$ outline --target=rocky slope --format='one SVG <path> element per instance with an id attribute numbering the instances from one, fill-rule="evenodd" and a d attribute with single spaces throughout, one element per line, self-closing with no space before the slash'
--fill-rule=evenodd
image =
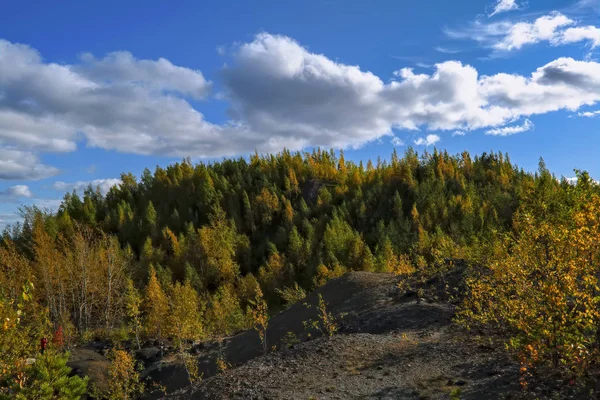
<path id="1" fill-rule="evenodd" d="M 422 284 L 415 283 L 402 289 L 398 289 L 399 278 L 392 275 L 355 272 L 329 282 L 308 297 L 305 304 L 296 304 L 272 318 L 267 335 L 270 346 L 277 348 L 263 356 L 258 335 L 252 330 L 230 338 L 219 345 L 213 344 L 198 350 L 204 379 L 199 385 L 184 388 L 183 372 L 175 362 L 156 372 L 155 378 L 168 385 L 168 398 L 179 399 L 448 399 L 451 394 L 462 399 L 487 399 L 504 398 L 518 389 L 518 366 L 508 358 L 501 348 L 467 333 L 453 323 L 454 307 L 446 297 L 447 291 L 441 291 L 442 283 L 435 280 Z M 339 333 L 330 338 L 321 336 L 318 331 L 305 329 L 303 322 L 315 318 L 319 293 L 324 297 L 330 311 L 341 319 Z M 232 365 L 226 371 L 217 373 L 215 360 L 219 355 Z M 300 342 L 290 346 L 285 343 L 290 331 Z M 444 282 L 452 281 L 453 277 L 447 277 Z"/>

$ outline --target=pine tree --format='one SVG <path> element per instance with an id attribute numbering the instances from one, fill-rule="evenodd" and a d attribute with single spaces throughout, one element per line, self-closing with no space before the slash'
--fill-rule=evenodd
<path id="1" fill-rule="evenodd" d="M 68 360 L 68 354 L 60 354 L 52 351 L 48 351 L 37 357 L 35 362 L 29 371 L 26 386 L 18 391 L 15 398 L 19 400 L 42 399 L 62 399 L 77 400 L 84 397 L 87 393 L 88 387 L 88 378 L 81 378 L 75 375 L 71 376 L 71 369 L 66 365 Z"/>

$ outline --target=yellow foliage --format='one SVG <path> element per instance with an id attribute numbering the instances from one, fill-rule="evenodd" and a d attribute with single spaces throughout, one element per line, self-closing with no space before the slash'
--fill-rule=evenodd
<path id="1" fill-rule="evenodd" d="M 151 266 L 149 282 L 146 288 L 145 299 L 145 328 L 147 335 L 153 338 L 161 339 L 166 330 L 166 325 L 169 312 L 169 306 L 168 299 L 161 287 L 156 276 L 156 272 Z"/>
<path id="2" fill-rule="evenodd" d="M 334 265 L 331 269 L 326 267 L 324 264 L 320 264 L 316 269 L 316 273 L 313 279 L 314 285 L 317 287 L 324 285 L 329 279 L 331 279 L 342 276 L 347 271 L 344 267 L 338 264 Z"/>
<path id="3" fill-rule="evenodd" d="M 183 285 L 178 282 L 172 288 L 170 297 L 169 326 L 169 332 L 175 339 L 179 341 L 200 339 L 203 335 L 203 329 L 201 321 L 203 310 L 198 294 L 188 281 Z"/>
<path id="4" fill-rule="evenodd" d="M 280 287 L 284 277 L 285 260 L 278 252 L 274 252 L 269 257 L 266 264 L 260 267 L 258 275 L 258 280 L 263 288 L 269 293 L 273 292 L 275 288 Z"/>
<path id="5" fill-rule="evenodd" d="M 470 293 L 463 306 L 459 319 L 466 325 L 483 324 L 504 328 L 510 334 L 509 347 L 517 352 L 525 365 L 546 364 L 556 367 L 563 366 L 574 373 L 583 374 L 589 365 L 599 361 L 597 347 L 600 322 L 598 270 L 600 263 L 600 197 L 593 195 L 574 209 L 564 221 L 559 223 L 523 211 L 516 215 L 514 224 L 518 235 L 505 241 L 506 254 L 490 262 L 488 269 L 467 281 Z"/>
<path id="6" fill-rule="evenodd" d="M 267 353 L 266 352 L 267 348 L 267 330 L 269 318 L 268 309 L 267 305 L 263 297 L 262 290 L 261 292 L 260 287 L 257 291 L 256 296 L 254 300 L 248 310 L 248 314 L 251 321 L 254 329 L 258 332 L 261 342 L 263 346 L 263 352 Z"/>
<path id="7" fill-rule="evenodd" d="M 110 400 L 125 400 L 134 399 L 138 396 L 143 393 L 144 385 L 140 382 L 140 378 L 136 368 L 134 357 L 126 351 L 118 349 L 113 349 L 109 356 L 111 362 L 108 371 L 110 382 L 109 389 L 102 395 Z"/>

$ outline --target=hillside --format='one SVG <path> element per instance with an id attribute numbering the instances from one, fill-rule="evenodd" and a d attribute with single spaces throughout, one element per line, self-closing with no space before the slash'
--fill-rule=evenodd
<path id="1" fill-rule="evenodd" d="M 192 396 L 228 396 L 251 387 L 260 396 L 285 398 L 292 395 L 366 397 L 392 390 L 391 396 L 443 396 L 459 391 L 475 399 L 479 390 L 486 396 L 517 384 L 526 394 L 547 390 L 589 395 L 596 392 L 600 364 L 598 288 L 600 257 L 600 186 L 584 172 L 577 171 L 577 184 L 554 178 L 541 159 L 537 173 L 524 173 L 503 154 L 455 155 L 435 151 L 419 156 L 409 148 L 401 159 L 394 151 L 390 160 L 358 165 L 333 152 L 289 153 L 194 165 L 189 160 L 136 177 L 128 173 L 106 196 L 90 187 L 81 196 L 68 193 L 57 213 L 26 207 L 24 223 L 3 232 L 0 248 L 0 316 L 4 322 L 0 339 L 0 358 L 9 366 L 0 377 L 0 394 L 9 396 L 38 387 L 21 388 L 23 376 L 46 376 L 37 362 L 42 338 L 49 339 L 50 354 L 42 360 L 57 367 L 68 362 L 62 373 L 90 377 L 91 384 L 73 379 L 74 390 L 92 392 L 98 399 L 141 396 L 141 383 L 157 382 L 171 394 L 188 386 L 198 372 L 204 379 Z M 313 323 L 321 302 L 338 320 L 339 330 L 329 341 L 319 337 Z M 265 356 L 256 328 L 265 325 L 269 315 Z M 161 396 L 153 385 L 146 385 L 146 398 Z M 347 366 L 347 360 L 362 360 L 357 367 Z M 291 340 L 301 343 L 285 349 Z"/>
<path id="2" fill-rule="evenodd" d="M 501 393 L 518 389 L 518 365 L 509 360 L 501 347 L 496 348 L 475 339 L 452 323 L 455 308 L 435 291 L 436 282 L 429 282 L 426 298 L 419 300 L 413 291 L 402 291 L 396 285 L 401 278 L 392 275 L 355 272 L 329 282 L 307 298 L 307 303 L 316 305 L 320 293 L 326 302 L 329 310 L 336 316 L 345 315 L 340 323 L 341 331 L 330 338 L 311 331 L 313 339 L 309 341 L 301 322 L 315 317 L 315 310 L 298 303 L 272 318 L 267 336 L 270 345 L 277 345 L 278 349 L 266 355 L 261 355 L 260 343 L 256 332 L 248 332 L 232 337 L 224 343 L 226 357 L 234 366 L 225 372 L 209 377 L 196 387 L 187 389 L 169 397 L 176 399 L 447 399 L 451 391 L 459 389 L 463 399 L 501 398 Z M 288 347 L 281 343 L 287 331 L 296 334 L 301 342 Z M 202 352 L 200 356 L 205 365 L 213 362 Z"/>

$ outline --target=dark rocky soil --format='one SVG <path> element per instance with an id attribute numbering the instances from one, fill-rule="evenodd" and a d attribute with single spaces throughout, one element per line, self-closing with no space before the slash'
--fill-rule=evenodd
<path id="1" fill-rule="evenodd" d="M 463 399 L 489 399 L 510 398 L 510 393 L 518 392 L 518 365 L 509 359 L 500 346 L 468 334 L 452 322 L 455 307 L 446 300 L 440 290 L 440 283 L 434 280 L 422 285 L 419 292 L 414 288 L 397 289 L 399 278 L 392 275 L 355 272 L 331 281 L 308 297 L 306 303 L 310 305 L 297 304 L 272 317 L 267 336 L 269 345 L 277 348 L 263 356 L 257 332 L 249 331 L 227 339 L 221 345 L 209 344 L 198 350 L 204 379 L 199 385 L 183 388 L 185 374 L 175 362 L 156 371 L 154 378 L 167 385 L 169 398 L 178 399 L 449 399 L 451 391 Z M 315 318 L 318 293 L 322 295 L 334 315 L 343 317 L 340 332 L 331 338 L 323 337 L 316 331 L 307 332 L 301 322 Z M 216 373 L 216 358 L 219 354 L 233 366 L 224 372 Z M 291 331 L 301 342 L 290 347 L 286 345 L 284 338 Z"/>

